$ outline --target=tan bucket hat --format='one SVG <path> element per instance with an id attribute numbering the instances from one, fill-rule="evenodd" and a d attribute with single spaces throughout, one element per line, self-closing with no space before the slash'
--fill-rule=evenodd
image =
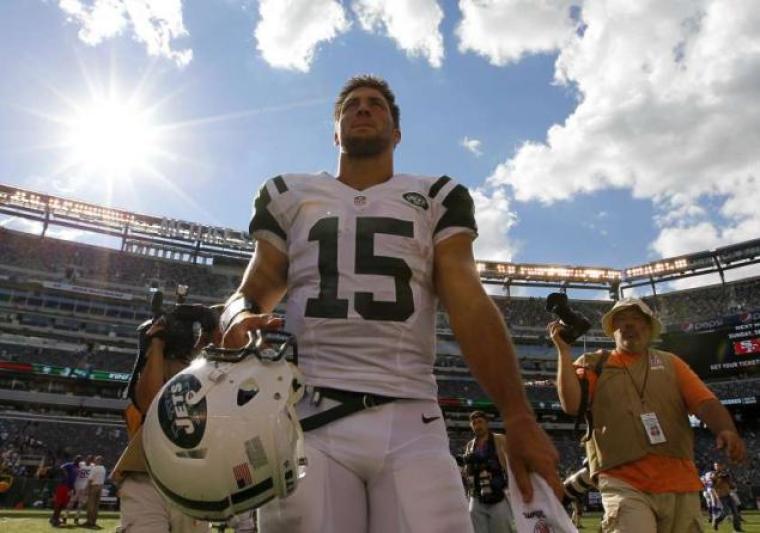
<path id="1" fill-rule="evenodd" d="M 614 330 L 612 325 L 613 317 L 619 312 L 628 308 L 635 307 L 649 317 L 652 329 L 652 339 L 658 338 L 663 328 L 661 321 L 655 315 L 651 308 L 643 301 L 637 298 L 628 297 L 630 298 L 624 298 L 616 302 L 612 309 L 603 316 L 601 321 L 603 330 L 607 336 L 614 338 L 613 334 Z"/>

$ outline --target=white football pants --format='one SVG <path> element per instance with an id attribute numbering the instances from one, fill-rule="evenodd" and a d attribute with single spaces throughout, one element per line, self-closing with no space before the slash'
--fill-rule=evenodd
<path id="1" fill-rule="evenodd" d="M 472 526 L 460 474 L 450 451 L 443 417 L 437 402 L 430 400 L 399 400 L 350 415 L 307 433 L 304 441 L 308 463 L 305 479 L 301 479 L 294 494 L 285 499 L 276 499 L 259 509 L 260 533 L 472 533 Z M 306 397 L 299 406 L 299 416 L 303 417 L 315 411 Z M 322 399 L 321 410 L 334 405 L 332 400 Z"/>

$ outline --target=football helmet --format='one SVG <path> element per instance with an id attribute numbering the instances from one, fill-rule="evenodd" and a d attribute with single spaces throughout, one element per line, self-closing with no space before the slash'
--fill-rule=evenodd
<path id="1" fill-rule="evenodd" d="M 302 430 L 294 408 L 303 394 L 303 379 L 297 368 L 284 357 L 290 347 L 296 352 L 294 336 L 281 331 L 256 333 L 245 348 L 238 350 L 207 348 L 190 365 L 167 382 L 152 402 L 144 421 L 142 436 L 146 467 L 155 485 L 165 498 L 189 516 L 208 521 L 224 521 L 236 514 L 258 507 L 275 498 L 285 498 L 294 491 L 305 467 Z"/>

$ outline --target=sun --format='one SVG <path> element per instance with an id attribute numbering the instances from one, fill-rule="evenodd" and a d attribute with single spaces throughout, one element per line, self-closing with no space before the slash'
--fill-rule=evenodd
<path id="1" fill-rule="evenodd" d="M 127 99 L 111 96 L 97 99 L 85 105 L 78 105 L 73 116 L 66 120 L 66 129 L 63 141 L 69 152 L 69 165 L 93 172 L 112 176 L 128 176 L 135 170 L 148 168 L 161 150 L 160 128 L 153 123 L 150 109 L 135 104 Z"/>

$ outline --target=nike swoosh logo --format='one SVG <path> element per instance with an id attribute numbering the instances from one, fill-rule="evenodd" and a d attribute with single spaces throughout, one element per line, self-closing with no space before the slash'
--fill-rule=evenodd
<path id="1" fill-rule="evenodd" d="M 428 424 L 435 420 L 440 419 L 440 416 L 426 417 L 423 413 L 421 416 L 423 424 Z"/>

